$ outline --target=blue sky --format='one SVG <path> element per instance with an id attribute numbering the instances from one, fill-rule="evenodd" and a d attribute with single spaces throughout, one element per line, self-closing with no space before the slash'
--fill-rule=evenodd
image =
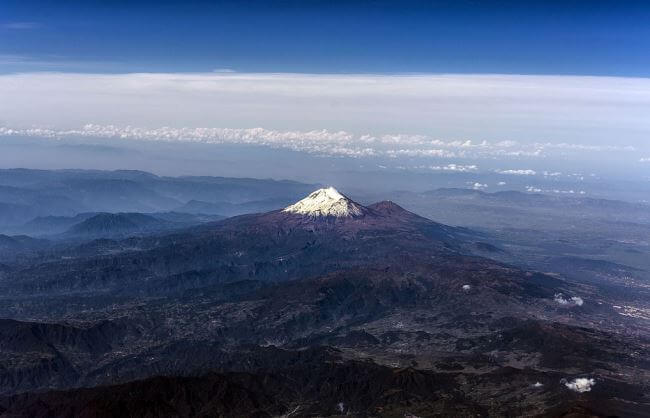
<path id="1" fill-rule="evenodd" d="M 364 73 L 473 73 L 650 76 L 650 6 L 647 2 L 625 1 L 425 1 L 388 2 L 384 1 L 231 1 L 57 1 L 3 0 L 0 4 L 0 72 L 45 71 L 104 72 L 203 72 L 226 69 L 242 72 Z"/>

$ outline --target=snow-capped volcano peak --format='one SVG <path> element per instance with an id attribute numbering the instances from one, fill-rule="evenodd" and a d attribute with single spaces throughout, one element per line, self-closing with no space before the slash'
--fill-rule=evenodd
<path id="1" fill-rule="evenodd" d="M 356 217 L 361 216 L 367 211 L 364 207 L 348 198 L 340 193 L 334 187 L 329 187 L 313 191 L 310 195 L 294 204 L 287 207 L 282 211 L 315 217 L 325 217 L 329 216 L 334 217 Z"/>

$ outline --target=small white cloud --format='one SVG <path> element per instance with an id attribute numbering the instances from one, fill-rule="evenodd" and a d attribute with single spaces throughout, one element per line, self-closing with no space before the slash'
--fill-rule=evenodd
<path id="1" fill-rule="evenodd" d="M 543 384 L 541 382 L 537 382 L 533 384 L 532 387 L 537 388 L 543 387 Z"/>
<path id="2" fill-rule="evenodd" d="M 581 306 L 584 304 L 584 300 L 580 297 L 575 296 L 567 299 L 562 293 L 558 293 L 554 295 L 554 301 L 559 304 L 561 305 L 568 306 Z"/>
<path id="3" fill-rule="evenodd" d="M 536 187 L 530 186 L 526 186 L 526 191 L 529 192 L 534 193 L 538 193 L 542 192 L 542 189 Z"/>
<path id="4" fill-rule="evenodd" d="M 549 148 L 563 149 L 565 150 L 588 151 L 594 151 L 598 152 L 607 151 L 633 151 L 636 149 L 632 146 L 605 145 L 592 145 L 580 144 L 558 143 L 544 143 L 546 144 L 539 144 Z"/>
<path id="5" fill-rule="evenodd" d="M 511 169 L 507 170 L 497 170 L 497 172 L 501 174 L 514 175 L 524 175 L 529 176 L 536 175 L 536 171 L 535 171 L 531 169 L 520 169 L 512 170 L 514 169 Z"/>
<path id="6" fill-rule="evenodd" d="M 457 156 L 454 152 L 441 149 L 398 149 L 396 150 L 388 150 L 384 153 L 388 156 L 393 158 L 402 156 L 413 157 L 425 157 L 448 158 L 452 158 Z"/>
<path id="7" fill-rule="evenodd" d="M 470 291 L 471 289 L 471 285 L 467 284 L 466 284 L 462 286 L 462 290 L 466 292 Z"/>
<path id="8" fill-rule="evenodd" d="M 554 189 L 549 191 L 558 194 L 573 194 L 577 193 L 573 190 L 566 190 Z M 583 192 L 582 194 L 584 194 Z"/>
<path id="9" fill-rule="evenodd" d="M 581 393 L 585 392 L 589 392 L 596 382 L 593 378 L 577 378 L 572 381 L 568 382 L 568 381 L 564 383 L 567 388 L 574 391 Z"/>
<path id="10" fill-rule="evenodd" d="M 474 172 L 478 170 L 478 167 L 475 165 L 463 165 L 455 164 L 451 163 L 444 166 L 430 166 L 429 169 L 436 171 L 440 171 L 461 172 Z"/>
<path id="11" fill-rule="evenodd" d="M 646 162 L 650 162 L 650 157 L 642 157 L 644 158 L 640 158 L 639 162 L 646 163 Z"/>
<path id="12" fill-rule="evenodd" d="M 472 186 L 474 190 L 481 190 L 487 188 L 488 186 L 487 184 L 483 184 L 478 182 L 474 182 Z"/>
<path id="13" fill-rule="evenodd" d="M 498 182 L 499 187 L 500 186 L 503 186 L 507 184 L 505 181 L 502 181 Z"/>

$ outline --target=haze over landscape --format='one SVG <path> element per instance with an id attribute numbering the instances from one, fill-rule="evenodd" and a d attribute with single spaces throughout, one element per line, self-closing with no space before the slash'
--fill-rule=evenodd
<path id="1" fill-rule="evenodd" d="M 650 409 L 650 133 L 650 8 L 645 2 L 383 1 L 244 1 L 134 2 L 10 0 L 0 3 L 0 417 L 382 416 L 387 417 L 472 416 L 645 417 Z"/>

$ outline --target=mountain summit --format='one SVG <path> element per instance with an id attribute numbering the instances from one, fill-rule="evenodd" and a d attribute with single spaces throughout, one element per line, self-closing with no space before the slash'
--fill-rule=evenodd
<path id="1" fill-rule="evenodd" d="M 329 187 L 316 190 L 303 199 L 292 205 L 285 208 L 283 212 L 293 213 L 313 217 L 358 217 L 362 216 L 367 212 L 366 208 L 340 193 L 334 187 Z"/>

